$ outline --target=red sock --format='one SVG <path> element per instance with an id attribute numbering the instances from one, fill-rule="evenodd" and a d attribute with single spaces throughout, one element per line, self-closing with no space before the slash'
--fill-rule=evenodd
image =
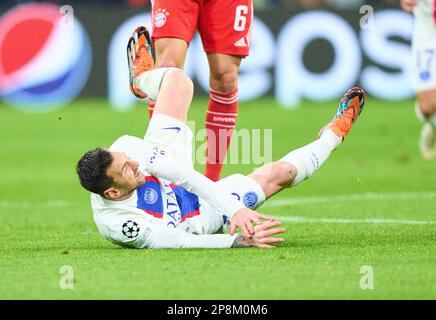
<path id="1" fill-rule="evenodd" d="M 238 99 L 237 90 L 230 93 L 222 93 L 210 89 L 210 98 L 206 118 L 207 140 L 207 157 L 205 171 L 205 175 L 212 180 L 215 181 L 219 180 L 222 169 L 223 163 L 225 159 L 233 130 L 235 128 L 238 109 Z"/>
<path id="2" fill-rule="evenodd" d="M 148 103 L 149 107 L 148 111 L 149 115 L 149 119 L 151 119 L 153 114 L 155 105 L 155 101 L 151 99 L 148 99 Z"/>

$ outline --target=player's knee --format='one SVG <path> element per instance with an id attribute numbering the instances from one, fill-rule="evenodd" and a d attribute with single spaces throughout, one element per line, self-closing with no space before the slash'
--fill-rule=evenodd
<path id="1" fill-rule="evenodd" d="M 288 163 L 281 161 L 270 163 L 258 169 L 251 174 L 251 177 L 260 183 L 268 189 L 279 189 L 288 186 L 296 177 L 298 172 L 296 167 Z"/>
<path id="2" fill-rule="evenodd" d="M 273 181 L 276 184 L 281 187 L 286 187 L 294 180 L 297 175 L 297 168 L 294 166 L 288 163 L 282 161 L 278 161 L 273 164 L 273 171 L 272 175 Z"/>
<path id="3" fill-rule="evenodd" d="M 170 57 L 164 57 L 160 59 L 157 67 L 172 67 L 181 68 L 181 66 L 177 65 L 177 64 L 176 60 Z"/>
<path id="4" fill-rule="evenodd" d="M 238 75 L 237 70 L 235 71 L 227 71 L 215 73 L 211 75 L 211 85 L 212 89 L 213 89 L 220 92 L 227 93 L 235 91 L 237 88 Z"/>
<path id="5" fill-rule="evenodd" d="M 427 118 L 431 116 L 436 113 L 436 100 L 435 102 L 431 95 L 420 95 L 422 96 L 418 96 L 418 102 L 420 110 L 424 117 Z"/>
<path id="6" fill-rule="evenodd" d="M 185 74 L 183 70 L 176 68 L 174 68 L 169 70 L 166 76 L 166 79 L 167 83 L 170 83 L 174 85 L 174 94 L 175 96 L 186 95 L 191 95 L 193 94 L 194 86 L 192 80 Z"/>

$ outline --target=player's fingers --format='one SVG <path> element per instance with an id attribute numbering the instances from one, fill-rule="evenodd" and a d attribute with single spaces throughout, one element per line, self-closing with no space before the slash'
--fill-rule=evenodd
<path id="1" fill-rule="evenodd" d="M 240 226 L 241 228 L 244 227 L 250 235 L 250 237 L 255 234 L 255 230 L 251 222 L 251 219 L 249 215 L 245 215 L 247 216 L 240 217 Z"/>
<path id="2" fill-rule="evenodd" d="M 284 238 L 264 238 L 258 241 L 263 244 L 270 243 L 279 243 L 284 242 Z"/>
<path id="3" fill-rule="evenodd" d="M 261 220 L 254 216 L 251 217 L 251 221 L 252 221 L 257 225 L 261 224 L 262 222 Z"/>
<path id="4" fill-rule="evenodd" d="M 273 220 L 275 221 L 266 221 L 262 223 L 255 227 L 257 231 L 267 230 L 267 229 L 275 227 L 281 225 L 281 222 L 279 221 Z"/>
<path id="5" fill-rule="evenodd" d="M 245 225 L 250 235 L 250 239 L 255 233 L 255 230 L 250 220 L 248 220 Z"/>
<path id="6" fill-rule="evenodd" d="M 231 224 L 230 233 L 231 235 L 235 234 L 235 233 L 237 229 L 237 225 L 233 222 Z"/>
<path id="7" fill-rule="evenodd" d="M 266 220 L 275 220 L 275 218 L 262 214 L 258 213 L 257 213 L 254 215 L 258 218 Z"/>
<path id="8" fill-rule="evenodd" d="M 246 226 L 246 225 L 242 226 L 241 225 L 241 229 L 245 237 L 249 239 L 252 239 L 252 234 L 251 234 Z"/>
<path id="9" fill-rule="evenodd" d="M 248 224 L 245 220 L 241 220 L 239 224 L 239 228 L 241 229 L 241 232 L 246 238 L 251 239 L 253 234 L 254 233 L 250 232 L 249 226 L 251 226 L 251 223 L 248 222 Z"/>
<path id="10" fill-rule="evenodd" d="M 272 229 L 261 231 L 255 234 L 259 239 L 263 238 L 267 238 L 267 237 L 275 235 L 281 233 L 285 232 L 285 230 L 284 228 L 280 228 L 278 229 Z"/>

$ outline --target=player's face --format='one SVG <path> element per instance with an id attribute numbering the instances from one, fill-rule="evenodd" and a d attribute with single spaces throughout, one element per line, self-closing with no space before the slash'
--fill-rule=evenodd
<path id="1" fill-rule="evenodd" d="M 139 169 L 139 164 L 137 161 L 130 158 L 125 154 L 121 152 L 110 152 L 113 158 L 113 162 L 108 168 L 106 174 L 114 179 L 115 185 L 113 189 L 119 193 L 114 194 L 114 192 L 110 198 L 119 198 L 128 195 L 132 192 L 138 187 L 144 183 L 144 175 Z"/>

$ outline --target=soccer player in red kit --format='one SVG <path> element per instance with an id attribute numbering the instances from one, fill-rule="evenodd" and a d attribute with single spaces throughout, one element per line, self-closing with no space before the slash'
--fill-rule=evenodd
<path id="1" fill-rule="evenodd" d="M 253 13 L 252 0 L 151 0 L 152 8 L 152 36 L 156 57 L 156 68 L 163 67 L 177 67 L 183 69 L 185 59 L 189 44 L 198 29 L 210 67 L 209 94 L 210 98 L 205 123 L 207 131 L 207 158 L 205 170 L 205 175 L 212 180 L 219 180 L 223 162 L 226 156 L 232 133 L 235 127 L 238 111 L 238 73 L 241 60 L 249 54 Z M 150 117 L 153 111 L 153 102 L 150 106 Z"/>

